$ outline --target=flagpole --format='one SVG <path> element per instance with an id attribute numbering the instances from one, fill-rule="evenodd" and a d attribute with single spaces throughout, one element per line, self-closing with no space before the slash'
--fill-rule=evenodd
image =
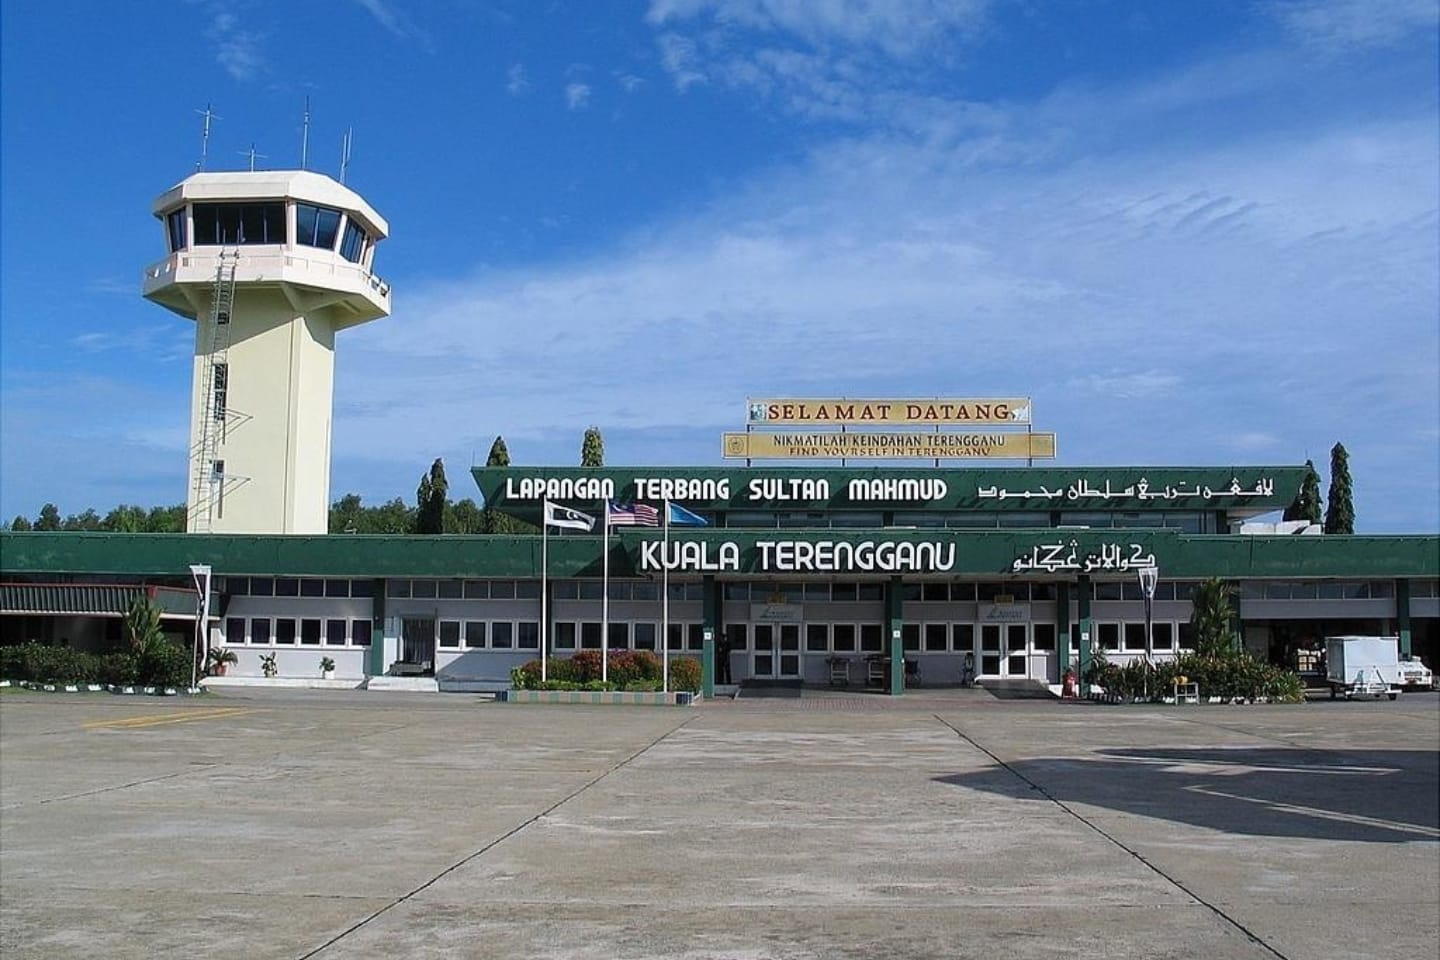
<path id="1" fill-rule="evenodd" d="M 541 603 L 540 646 L 541 680 L 543 684 L 547 679 L 548 615 L 547 597 L 548 593 L 548 549 L 549 503 L 548 499 L 542 499 L 542 580 Z"/>
<path id="2" fill-rule="evenodd" d="M 664 499 L 662 565 L 662 692 L 668 693 L 668 666 L 669 654 L 668 633 L 669 621 L 668 558 L 670 500 Z"/>
<path id="3" fill-rule="evenodd" d="M 603 553 L 602 594 L 602 642 L 601 646 L 602 656 L 602 682 L 608 682 L 608 626 L 609 598 L 608 587 L 609 553 L 610 508 L 608 502 L 602 500 L 601 507 L 604 517 L 602 555 Z"/>

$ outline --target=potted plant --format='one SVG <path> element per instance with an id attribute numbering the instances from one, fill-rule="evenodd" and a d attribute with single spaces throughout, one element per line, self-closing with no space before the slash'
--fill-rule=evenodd
<path id="1" fill-rule="evenodd" d="M 275 653 L 261 655 L 262 672 L 266 678 L 272 678 L 276 676 L 278 672 Z"/>
<path id="2" fill-rule="evenodd" d="M 335 673 L 335 661 L 330 657 L 325 655 L 320 662 L 320 666 L 323 679 L 328 680 L 334 679 Z"/>
<path id="3" fill-rule="evenodd" d="M 210 674 L 214 676 L 225 676 L 229 665 L 238 663 L 238 657 L 234 651 L 227 648 L 213 647 L 207 651 L 207 663 Z"/>

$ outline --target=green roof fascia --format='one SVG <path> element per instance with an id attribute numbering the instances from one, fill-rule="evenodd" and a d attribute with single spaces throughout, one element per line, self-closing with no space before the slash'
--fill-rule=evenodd
<path id="1" fill-rule="evenodd" d="M 1062 564 L 1073 553 L 1079 560 L 1118 549 L 1127 557 L 1152 554 L 1164 578 L 1411 578 L 1440 576 L 1440 537 L 1429 535 L 1286 536 L 1190 535 L 1158 529 L 1026 529 L 970 531 L 936 529 L 828 530 L 676 529 L 670 531 L 671 541 L 700 543 L 713 555 L 728 541 L 739 551 L 741 575 L 790 576 L 756 569 L 760 541 L 954 543 L 955 564 L 944 576 L 993 577 L 1011 575 L 1073 579 L 1080 571 Z M 210 563 L 216 576 L 536 578 L 541 575 L 542 539 L 539 535 L 513 536 L 321 536 L 0 532 L 0 575 L 187 575 L 190 563 Z M 600 537 L 579 534 L 547 537 L 549 577 L 601 577 Z M 610 566 L 613 577 L 638 576 L 642 542 L 663 540 L 664 530 L 631 527 L 612 532 Z M 1056 569 L 1016 569 L 1021 558 L 1060 562 Z M 1095 577 L 1126 575 L 1096 568 Z"/>
<path id="2" fill-rule="evenodd" d="M 1171 511 L 1220 510 L 1235 516 L 1260 514 L 1289 507 L 1304 480 L 1305 466 L 936 468 L 927 466 L 822 468 L 798 465 L 793 467 L 716 468 L 712 467 L 476 467 L 471 470 L 486 506 L 537 522 L 542 498 L 598 512 L 601 496 L 533 495 L 518 499 L 525 481 L 608 481 L 615 500 L 659 503 L 659 497 L 639 495 L 635 479 L 728 482 L 728 496 L 685 496 L 672 498 L 693 510 L 706 511 L 798 509 L 936 511 Z M 851 499 L 849 484 L 853 481 L 942 480 L 946 489 L 939 498 L 922 500 Z M 824 481 L 828 495 L 816 499 L 797 487 L 792 491 L 790 481 Z M 780 482 L 780 497 L 765 481 Z M 752 481 L 762 481 L 753 492 Z"/>

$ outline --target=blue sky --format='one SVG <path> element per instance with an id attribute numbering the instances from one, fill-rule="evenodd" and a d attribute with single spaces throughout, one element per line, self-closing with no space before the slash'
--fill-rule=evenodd
<path id="1" fill-rule="evenodd" d="M 517 464 L 577 464 L 584 427 L 601 426 L 610 464 L 720 464 L 720 432 L 742 428 L 746 396 L 1033 396 L 1036 428 L 1058 433 L 1061 465 L 1317 464 L 1327 482 L 1329 449 L 1339 439 L 1350 451 L 1360 532 L 1433 532 L 1440 528 L 1440 204 L 1436 0 L 1216 0 L 1200 3 L 998 0 L 660 0 L 600 3 L 361 0 L 102 3 L 4 3 L 0 88 L 0 516 L 35 515 L 48 499 L 64 512 L 183 502 L 191 325 L 139 297 L 141 270 L 165 252 L 151 200 L 193 170 L 200 150 L 200 107 L 215 106 L 209 169 L 242 168 L 252 142 L 269 168 L 298 167 L 305 97 L 312 103 L 311 167 L 335 174 L 345 128 L 355 129 L 348 179 L 391 222 L 376 268 L 394 287 L 394 315 L 338 337 L 331 497 L 410 498 L 430 460 L 444 456 L 456 496 L 474 495 L 466 470 L 503 434 Z"/>

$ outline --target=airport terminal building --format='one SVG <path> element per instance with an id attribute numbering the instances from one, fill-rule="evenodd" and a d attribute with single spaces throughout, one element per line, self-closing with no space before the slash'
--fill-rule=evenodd
<path id="1" fill-rule="evenodd" d="M 195 325 L 185 535 L 0 532 L 0 639 L 102 648 L 121 639 L 120 617 L 137 595 L 151 596 L 173 632 L 238 654 L 233 673 L 258 678 L 272 655 L 280 680 L 319 677 L 323 659 L 333 660 L 337 681 L 360 685 L 400 674 L 434 684 L 505 680 L 516 664 L 593 649 L 655 650 L 701 658 L 707 684 L 754 680 L 867 683 L 899 695 L 907 672 L 923 683 L 1009 682 L 1052 684 L 1100 650 L 1110 657 L 1167 656 L 1190 645 L 1191 590 L 1213 576 L 1236 585 L 1237 630 L 1254 652 L 1281 663 L 1329 633 L 1386 633 L 1440 667 L 1440 536 L 1315 536 L 1246 521 L 1282 510 L 1297 496 L 1305 466 L 1054 468 L 1055 434 L 1034 431 L 1031 399 L 747 399 L 744 431 L 722 436 L 723 467 L 566 468 L 508 467 L 473 471 L 487 508 L 534 523 L 541 534 L 469 536 L 327 536 L 335 349 L 347 330 L 388 316 L 392 289 L 375 271 L 376 248 L 389 234 L 387 220 L 345 184 L 310 170 L 195 172 L 158 196 L 150 208 L 165 255 L 143 271 L 143 296 Z M 1154 584 L 1148 621 L 1141 572 Z M 1024 467 L 943 465 L 1018 462 Z"/>
<path id="2" fill-rule="evenodd" d="M 476 468 L 473 475 L 488 508 L 540 525 L 547 508 L 597 520 L 590 531 L 548 525 L 536 535 L 438 536 L 17 533 L 0 534 L 0 593 L 5 643 L 34 639 L 91 646 L 117 636 L 127 598 L 147 589 L 181 624 L 199 615 L 190 566 L 211 568 L 208 641 L 237 652 L 233 675 L 260 677 L 262 655 L 275 654 L 280 678 L 318 678 L 321 657 L 334 659 L 338 678 L 355 684 L 403 671 L 446 682 L 502 681 L 521 662 L 589 649 L 669 651 L 703 660 L 707 684 L 761 679 L 868 685 L 899 695 L 905 666 L 923 685 L 959 683 L 968 660 L 978 682 L 1025 680 L 1052 685 L 1099 650 L 1113 661 L 1145 654 L 1148 628 L 1138 571 L 1152 567 L 1157 575 L 1149 626 L 1149 650 L 1160 658 L 1189 647 L 1190 592 L 1201 580 L 1217 576 L 1234 584 L 1238 631 L 1253 653 L 1283 663 L 1333 633 L 1386 633 L 1433 665 L 1440 648 L 1440 537 L 1245 533 L 1247 519 L 1281 510 L 1295 498 L 1305 467 L 1122 468 L 738 467 L 729 468 Z M 603 522 L 609 504 L 617 505 L 615 526 Z M 673 506 L 686 525 L 666 523 Z"/>

